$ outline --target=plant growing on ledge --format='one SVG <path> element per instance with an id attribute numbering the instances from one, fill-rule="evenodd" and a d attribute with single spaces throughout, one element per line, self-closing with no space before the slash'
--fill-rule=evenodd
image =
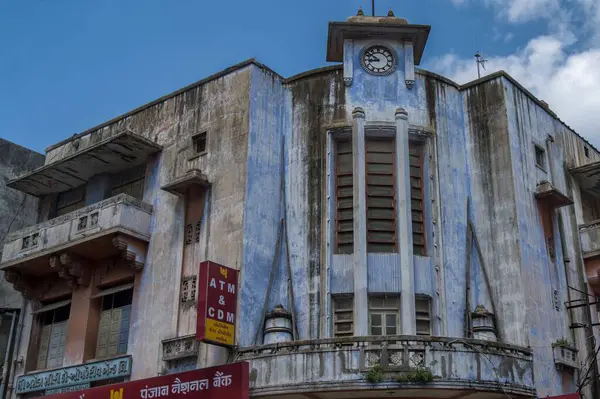
<path id="1" fill-rule="evenodd" d="M 571 346 L 570 342 L 566 339 L 565 338 L 561 338 L 552 343 L 552 347 L 571 347 Z"/>
<path id="2" fill-rule="evenodd" d="M 383 379 L 383 375 L 380 364 L 375 364 L 365 375 L 366 380 L 371 383 L 378 383 L 382 381 Z"/>
<path id="3" fill-rule="evenodd" d="M 434 376 L 429 368 L 424 368 L 418 367 L 400 375 L 395 380 L 400 383 L 411 382 L 428 383 L 434 380 Z"/>

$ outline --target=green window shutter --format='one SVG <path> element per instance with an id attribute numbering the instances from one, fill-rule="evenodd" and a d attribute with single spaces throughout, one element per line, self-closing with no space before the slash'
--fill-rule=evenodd
<path id="1" fill-rule="evenodd" d="M 110 330 L 108 346 L 108 355 L 113 356 L 117 355 L 118 351 L 119 336 L 121 321 L 122 312 L 122 308 L 115 308 L 117 309 L 112 309 L 112 313 L 110 323 Z"/>
<path id="2" fill-rule="evenodd" d="M 38 353 L 37 365 L 37 369 L 45 369 L 47 360 L 49 346 L 49 342 L 51 333 L 52 325 L 43 326 L 41 333 L 40 342 Z"/>
<path id="3" fill-rule="evenodd" d="M 128 342 L 131 310 L 131 304 L 126 306 L 122 307 L 121 320 L 119 331 L 118 354 L 122 354 L 127 353 Z"/>
<path id="4" fill-rule="evenodd" d="M 100 317 L 98 334 L 96 352 L 96 358 L 100 358 L 108 356 L 108 342 L 110 331 L 110 326 L 111 316 L 112 310 L 107 310 L 102 312 Z"/>
<path id="5" fill-rule="evenodd" d="M 51 332 L 50 336 L 48 353 L 47 364 L 48 368 L 58 367 L 62 366 L 66 340 L 65 339 L 66 332 L 67 322 L 63 322 L 59 323 L 56 323 L 51 326 Z"/>

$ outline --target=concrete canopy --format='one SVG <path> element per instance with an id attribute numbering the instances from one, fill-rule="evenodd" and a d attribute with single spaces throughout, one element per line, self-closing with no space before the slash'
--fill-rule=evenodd
<path id="1" fill-rule="evenodd" d="M 161 150 L 161 146 L 143 137 L 128 131 L 124 131 L 115 135 L 77 151 L 56 162 L 45 165 L 25 175 L 7 182 L 7 186 L 38 197 L 68 190 L 86 183 L 92 176 L 103 173 L 114 173 L 144 163 L 150 155 Z"/>
<path id="2" fill-rule="evenodd" d="M 570 169 L 571 174 L 575 177 L 580 184 L 582 188 L 596 195 L 600 195 L 600 162 L 595 162 L 582 166 Z"/>

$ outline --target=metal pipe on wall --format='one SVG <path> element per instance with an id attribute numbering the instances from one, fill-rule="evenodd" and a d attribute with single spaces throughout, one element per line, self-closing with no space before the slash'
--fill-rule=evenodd
<path id="1" fill-rule="evenodd" d="M 1 376 L 2 381 L 0 385 L 0 394 L 3 399 L 5 397 L 6 381 L 8 376 L 9 364 L 11 356 L 14 331 L 18 310 L 13 310 L 12 313 L 11 325 L 7 345 L 4 360 L 2 374 L 2 378 Z"/>
<path id="2" fill-rule="evenodd" d="M 22 335 L 24 322 L 24 318 L 26 310 L 28 300 L 23 297 L 23 302 L 21 308 L 19 316 L 19 321 L 17 325 L 16 335 L 15 333 L 16 339 L 15 344 L 10 366 L 11 367 L 9 377 L 8 375 L 9 380 L 6 389 L 6 395 L 3 397 L 7 399 L 11 398 L 12 393 L 14 389 L 13 383 L 14 381 L 14 376 L 17 362 L 15 358 L 19 355 L 20 344 Z"/>

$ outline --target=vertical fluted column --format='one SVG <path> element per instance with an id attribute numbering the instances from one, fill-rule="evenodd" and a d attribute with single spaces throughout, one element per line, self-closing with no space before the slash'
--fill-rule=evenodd
<path id="1" fill-rule="evenodd" d="M 411 208 L 410 175 L 409 146 L 409 138 L 407 112 L 402 108 L 398 108 L 395 113 L 396 123 L 396 155 L 397 179 L 396 183 L 398 243 L 400 256 L 401 280 L 401 334 L 412 335 L 416 334 L 413 256 L 412 223 Z"/>
<path id="2" fill-rule="evenodd" d="M 362 108 L 357 107 L 353 111 L 352 115 L 353 119 L 352 136 L 353 168 L 353 222 L 354 220 L 353 232 L 354 252 L 353 257 L 354 279 L 354 334 L 358 336 L 368 335 L 368 326 L 367 265 L 366 220 L 366 199 L 365 176 L 365 114 Z"/>

